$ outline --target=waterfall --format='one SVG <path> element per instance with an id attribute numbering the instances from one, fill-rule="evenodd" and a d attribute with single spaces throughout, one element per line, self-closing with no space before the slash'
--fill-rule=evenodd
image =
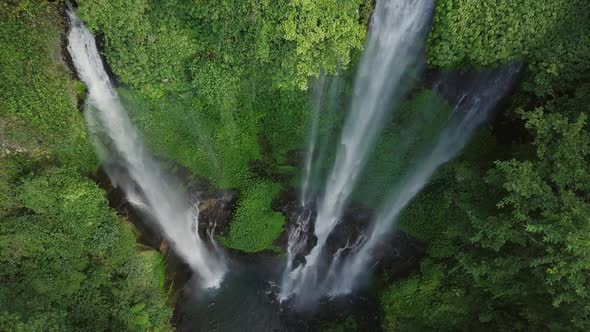
<path id="1" fill-rule="evenodd" d="M 477 75 L 462 93 L 449 118 L 434 144 L 429 148 L 425 157 L 414 162 L 415 167 L 408 171 L 397 186 L 388 194 L 369 230 L 361 245 L 357 246 L 338 267 L 338 278 L 334 278 L 330 281 L 328 293 L 333 296 L 351 292 L 360 278 L 371 270 L 369 265 L 375 261 L 371 258 L 376 247 L 394 228 L 396 220 L 402 211 L 427 183 L 431 177 L 439 167 L 453 158 L 463 149 L 476 129 L 486 120 L 501 98 L 505 96 L 513 83 L 520 65 L 514 64 L 503 68 L 485 71 Z M 452 85 L 452 81 L 442 81 L 441 85 Z"/>
<path id="2" fill-rule="evenodd" d="M 321 180 L 322 174 L 322 166 L 328 158 L 328 149 L 333 139 L 332 131 L 338 122 L 337 110 L 339 107 L 339 95 L 343 88 L 344 82 L 341 75 L 330 76 L 326 74 L 321 74 L 320 78 L 311 83 L 312 97 L 313 101 L 312 106 L 313 111 L 309 131 L 309 137 L 303 169 L 304 174 L 301 183 L 301 188 L 300 199 L 301 207 L 308 207 L 309 203 L 313 202 L 314 198 L 313 192 Z"/>
<path id="3" fill-rule="evenodd" d="M 70 8 L 68 12 L 71 26 L 68 36 L 68 49 L 80 78 L 88 87 L 88 97 L 85 114 L 98 153 L 114 185 L 123 188 L 130 203 L 153 220 L 173 249 L 198 275 L 203 286 L 207 288 L 219 286 L 226 270 L 222 254 L 213 241 L 209 246 L 198 235 L 198 205 L 190 201 L 187 196 L 179 191 L 180 185 L 173 177 L 166 174 L 144 145 L 138 133 L 131 123 L 115 89 L 108 76 L 98 52 L 94 37 Z"/>
<path id="4" fill-rule="evenodd" d="M 356 183 L 387 117 L 387 113 L 408 89 L 411 84 L 403 84 L 402 81 L 411 81 L 421 67 L 421 51 L 433 5 L 432 0 L 378 0 L 373 14 L 364 51 L 355 79 L 352 98 L 349 113 L 343 128 L 334 164 L 328 178 L 323 195 L 319 203 L 313 231 L 317 242 L 305 259 L 305 263 L 294 268 L 292 263 L 288 261 L 281 289 L 280 298 L 284 300 L 295 293 L 300 299 L 306 297 L 305 293 L 315 297 L 322 281 L 318 267 L 328 237 L 340 219 Z"/>
<path id="5" fill-rule="evenodd" d="M 308 202 L 309 190 L 309 186 L 312 175 L 313 156 L 315 152 L 318 137 L 319 117 L 321 110 L 322 100 L 326 78 L 326 77 L 323 73 L 316 83 L 313 89 L 314 91 L 313 113 L 312 117 L 310 135 L 310 139 L 306 153 L 306 157 L 304 167 L 304 176 L 301 188 L 301 202 L 303 208 Z"/>

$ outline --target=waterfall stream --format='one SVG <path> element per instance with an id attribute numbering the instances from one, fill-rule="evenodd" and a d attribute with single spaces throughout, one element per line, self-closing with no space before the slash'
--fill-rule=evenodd
<path id="1" fill-rule="evenodd" d="M 227 269 L 221 252 L 209 236 L 210 243 L 205 243 L 198 234 L 198 218 L 199 212 L 197 202 L 192 202 L 179 190 L 180 186 L 176 179 L 164 172 L 159 164 L 144 145 L 137 131 L 131 123 L 115 89 L 106 72 L 97 48 L 94 37 L 70 7 L 68 11 L 71 26 L 68 36 L 68 48 L 79 76 L 88 88 L 88 95 L 85 114 L 99 156 L 113 184 L 124 190 L 130 203 L 156 223 L 156 227 L 162 232 L 173 249 L 199 276 L 201 285 L 207 288 L 219 286 Z"/>
<path id="2" fill-rule="evenodd" d="M 519 64 L 514 64 L 494 70 L 489 70 L 479 73 L 472 79 L 454 107 L 449 119 L 433 144 L 428 148 L 425 156 L 414 161 L 412 169 L 408 170 L 399 183 L 387 195 L 385 200 L 373 221 L 365 237 L 338 266 L 333 268 L 339 270 L 333 273 L 339 276 L 328 281 L 327 292 L 332 296 L 350 293 L 355 287 L 359 278 L 367 274 L 370 270 L 373 252 L 377 245 L 394 229 L 395 223 L 401 212 L 421 190 L 439 167 L 453 158 L 462 150 L 478 127 L 489 117 L 490 113 L 511 88 L 519 68 Z M 442 80 L 441 85 L 449 85 L 454 82 Z"/>
<path id="3" fill-rule="evenodd" d="M 292 262 L 288 262 L 281 290 L 281 298 L 285 299 L 294 293 L 301 297 L 303 292 L 314 293 L 321 282 L 318 269 L 326 240 L 340 219 L 360 174 L 380 133 L 388 113 L 409 88 L 411 84 L 403 84 L 404 80 L 409 83 L 422 66 L 422 58 L 418 56 L 422 51 L 422 47 L 432 10 L 433 3 L 429 0 L 379 0 L 376 5 L 371 22 L 366 44 L 355 79 L 349 114 L 344 125 L 334 164 L 330 173 L 323 196 L 319 201 L 317 218 L 315 219 L 314 232 L 317 242 L 305 259 L 306 263 L 294 268 Z"/>

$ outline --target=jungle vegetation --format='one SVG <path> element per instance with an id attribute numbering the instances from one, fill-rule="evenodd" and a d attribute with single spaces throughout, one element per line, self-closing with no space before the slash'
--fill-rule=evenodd
<path id="1" fill-rule="evenodd" d="M 479 132 L 458 158 L 444 166 L 404 212 L 399 227 L 427 243 L 427 254 L 418 270 L 406 279 L 394 281 L 382 274 L 378 293 L 384 330 L 589 330 L 590 326 L 590 130 L 588 115 L 590 99 L 590 3 L 584 0 L 438 0 L 426 46 L 428 70 L 436 71 L 494 67 L 516 61 L 524 65 L 520 80 L 498 116 Z M 271 207 L 280 192 L 297 183 L 297 167 L 290 154 L 305 147 L 308 120 L 311 116 L 310 82 L 321 74 L 341 74 L 348 82 L 362 49 L 373 4 L 371 0 L 78 0 L 78 14 L 95 33 L 135 125 L 157 157 L 176 162 L 221 188 L 238 190 L 239 201 L 228 233 L 220 238 L 222 245 L 247 252 L 280 251 L 275 242 L 283 230 L 285 218 Z M 133 225 L 109 206 L 105 192 L 92 180 L 99 166 L 78 106 L 85 96 L 85 87 L 68 68 L 63 53 L 63 40 L 67 27 L 63 1 L 10 0 L 0 2 L 0 330 L 32 331 L 63 330 L 170 330 L 171 309 L 162 254 L 138 243 Z M 363 204 L 364 191 L 390 180 L 404 164 L 394 150 L 399 125 L 389 123 L 368 168 L 366 187 L 361 187 L 357 201 Z M 422 89 L 400 108 L 410 113 L 423 103 L 441 104 L 439 95 Z M 324 119 L 327 130 L 339 127 L 338 115 Z M 339 88 L 342 95 L 351 94 L 346 82 Z"/>

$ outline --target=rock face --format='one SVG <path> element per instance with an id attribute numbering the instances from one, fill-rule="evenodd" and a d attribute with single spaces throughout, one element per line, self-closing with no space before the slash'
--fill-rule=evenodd
<path id="1" fill-rule="evenodd" d="M 209 233 L 220 235 L 228 233 L 232 217 L 235 210 L 238 197 L 238 192 L 234 190 L 225 190 L 217 188 L 207 181 L 194 176 L 190 171 L 176 165 L 173 173 L 184 183 L 189 183 L 187 191 L 194 202 L 198 203 L 199 213 L 199 231 L 203 239 L 207 241 Z M 397 231 L 389 236 L 379 244 L 372 255 L 379 270 L 386 271 L 393 277 L 403 277 L 418 268 L 419 262 L 425 252 L 425 244 L 403 232 Z M 144 220 L 145 216 L 140 216 L 126 200 L 124 194 L 111 186 L 106 174 L 101 171 L 95 179 L 107 192 L 111 206 L 124 214 L 133 222 L 140 232 L 140 242 L 157 249 L 166 254 L 168 250 L 168 245 L 161 234 L 150 227 L 149 223 Z M 358 239 L 365 231 L 373 216 L 372 210 L 353 205 L 346 210 L 343 219 L 334 230 L 327 241 L 326 254 L 330 255 Z M 286 218 L 285 230 L 276 243 L 280 247 L 286 251 L 288 243 L 288 230 L 294 226 L 303 211 L 296 194 L 293 190 L 285 190 L 273 203 L 273 209 L 282 212 Z M 305 261 L 305 256 L 313 247 L 317 240 L 313 234 L 313 221 L 308 229 L 309 234 L 305 249 L 297 260 L 301 263 Z M 311 220 L 315 219 L 316 214 L 315 207 L 311 205 Z"/>
<path id="2" fill-rule="evenodd" d="M 218 192 L 203 192 L 197 193 L 197 197 L 199 210 L 199 230 L 211 230 L 215 234 L 226 234 L 229 230 L 230 223 L 237 199 L 237 194 L 232 191 L 222 191 Z"/>
<path id="3" fill-rule="evenodd" d="M 231 202 L 232 198 L 228 198 L 221 196 L 223 197 L 213 197 L 205 199 L 198 199 L 198 207 L 200 212 L 199 227 L 202 228 L 208 228 L 215 227 L 219 220 L 220 224 L 220 228 L 226 226 L 226 222 L 229 217 L 231 217 L 231 210 L 226 208 Z"/>
<path id="4" fill-rule="evenodd" d="M 402 278 L 418 268 L 420 260 L 425 254 L 426 244 L 401 231 L 397 231 L 389 235 L 376 247 L 372 256 L 376 264 L 378 270 L 387 272 L 390 277 L 397 278 Z M 341 222 L 336 227 L 327 240 L 326 245 L 327 255 L 332 256 L 337 250 L 353 243 L 364 234 L 373 217 L 373 210 L 357 206 L 351 205 L 345 212 Z M 295 193 L 291 191 L 282 194 L 277 205 L 283 205 L 278 209 L 283 212 L 287 219 L 286 230 L 291 229 L 296 224 L 299 217 L 304 212 L 296 197 Z M 300 257 L 295 258 L 297 262 L 304 262 L 304 256 L 313 248 L 317 240 L 313 234 L 313 225 L 310 225 L 306 248 Z M 285 231 L 276 244 L 286 249 L 288 242 L 288 231 Z M 316 206 L 311 206 L 312 220 L 316 217 Z"/>
<path id="5" fill-rule="evenodd" d="M 198 204 L 199 214 L 199 231 L 205 240 L 206 239 L 205 232 L 211 232 L 216 235 L 226 234 L 229 230 L 231 219 L 236 207 L 238 196 L 237 190 L 229 189 L 220 189 L 215 186 L 204 178 L 198 177 L 193 174 L 186 168 L 176 165 L 173 173 L 180 179 L 181 183 L 189 183 L 187 190 L 192 201 Z"/>

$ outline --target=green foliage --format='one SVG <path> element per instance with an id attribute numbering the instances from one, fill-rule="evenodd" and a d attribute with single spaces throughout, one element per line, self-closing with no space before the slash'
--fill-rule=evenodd
<path id="1" fill-rule="evenodd" d="M 37 0 L 8 0 L 0 4 L 0 16 L 11 17 L 13 18 L 19 16 L 23 17 L 27 16 L 31 17 L 35 15 L 35 7 L 41 7 L 44 9 L 48 8 L 47 4 Z"/>
<path id="2" fill-rule="evenodd" d="M 428 243 L 427 259 L 422 262 L 420 272 L 384 287 L 380 295 L 385 330 L 590 330 L 590 241 L 590 140 L 588 120 L 590 53 L 590 4 L 583 0 L 480 0 L 438 0 L 428 46 L 428 62 L 436 67 L 493 66 L 524 58 L 528 65 L 523 88 L 513 102 L 523 109 L 509 114 L 524 122 L 532 140 L 519 146 L 499 146 L 485 130 L 459 160 L 446 165 L 400 216 L 401 228 Z M 353 65 L 363 40 L 373 1 L 361 0 L 226 0 L 220 1 L 80 0 L 79 13 L 103 43 L 106 58 L 121 82 L 130 88 L 120 90 L 134 122 L 156 155 L 179 163 L 223 188 L 238 188 L 241 194 L 229 233 L 221 239 L 226 246 L 249 252 L 277 249 L 273 243 L 283 229 L 284 217 L 269 207 L 293 168 L 288 153 L 303 146 L 310 106 L 305 91 L 309 78 Z M 76 102 L 87 94 L 84 85 L 70 78 L 59 56 L 64 24 L 58 15 L 59 4 L 39 0 L 1 1 L 0 6 L 0 237 L 0 330 L 28 331 L 87 330 L 169 330 L 170 309 L 165 306 L 164 263 L 155 251 L 137 252 L 133 229 L 109 209 L 103 192 L 81 174 L 97 167 Z M 419 91 L 386 127 L 353 200 L 373 207 L 375 194 L 384 192 L 419 158 L 421 147 L 433 140 L 449 108 L 431 91 Z M 339 114 L 321 116 L 321 141 L 337 129 Z M 359 328 L 354 320 L 344 320 L 326 329 L 349 330 Z M 332 165 L 330 156 L 322 162 Z"/>
<path id="3" fill-rule="evenodd" d="M 378 209 L 380 203 L 378 199 L 388 192 L 407 171 L 413 169 L 412 165 L 419 159 L 423 150 L 436 139 L 441 127 L 445 124 L 451 109 L 446 101 L 434 92 L 429 90 L 421 90 L 401 105 L 394 112 L 394 117 L 388 123 L 379 139 L 363 173 L 362 178 L 353 195 L 353 201 Z"/>
<path id="4" fill-rule="evenodd" d="M 444 270 L 427 259 L 421 264 L 422 274 L 412 276 L 405 280 L 393 283 L 383 290 L 379 299 L 383 313 L 383 330 L 388 331 L 422 331 L 435 329 L 439 331 L 452 331 L 457 330 L 458 323 L 463 321 L 468 310 L 468 302 L 466 298 L 465 290 L 460 287 L 445 289 L 444 282 Z"/>
<path id="5" fill-rule="evenodd" d="M 519 146 L 498 146 L 490 136 L 483 136 L 465 152 L 463 156 L 440 171 L 434 182 L 414 200 L 402 215 L 401 227 L 428 243 L 428 258 L 422 262 L 420 273 L 389 285 L 381 294 L 385 330 L 587 330 L 590 324 L 589 299 L 590 243 L 586 240 L 590 225 L 589 156 L 590 137 L 587 122 L 587 105 L 590 95 L 588 81 L 590 38 L 589 29 L 590 7 L 586 1 L 482 1 L 444 0 L 437 2 L 433 28 L 428 42 L 429 64 L 442 67 L 491 66 L 525 58 L 528 63 L 523 88 L 514 99 L 508 115 L 514 128 L 523 122 L 531 135 Z M 506 135 L 502 130 L 495 135 Z"/>
<path id="6" fill-rule="evenodd" d="M 201 95 L 209 96 L 221 93 L 245 75 L 259 73 L 260 77 L 270 77 L 275 86 L 286 88 L 306 88 L 309 76 L 318 76 L 322 70 L 334 73 L 338 65 L 345 66 L 350 62 L 350 51 L 361 49 L 366 27 L 361 20 L 361 5 L 367 7 L 367 1 L 317 0 L 248 1 L 234 0 L 212 2 L 203 0 L 195 1 L 178 0 L 162 3 L 146 0 L 114 1 L 86 0 L 80 2 L 80 14 L 93 30 L 104 34 L 106 43 L 106 54 L 110 64 L 123 81 L 151 97 L 160 97 L 166 92 L 187 91 L 191 86 L 185 83 L 191 80 Z"/>
<path id="7" fill-rule="evenodd" d="M 4 213 L 0 227 L 0 260 L 3 268 L 0 274 L 0 310 L 4 316 L 11 316 L 2 328 L 10 328 L 15 321 L 33 330 L 44 330 L 37 327 L 40 320 L 61 330 L 97 330 L 120 329 L 140 330 L 151 329 L 167 329 L 170 309 L 165 307 L 165 295 L 163 288 L 158 255 L 150 253 L 137 255 L 134 234 L 131 228 L 121 221 L 108 207 L 103 191 L 71 169 L 50 167 L 43 170 L 34 160 L 32 167 L 43 171 L 11 179 L 15 188 L 11 194 L 14 206 Z M 148 303 L 141 311 L 133 312 L 128 311 L 136 303 Z M 137 326 L 137 314 L 145 318 L 142 326 Z M 4 165 L 14 160 L 3 160 Z"/>
<path id="8" fill-rule="evenodd" d="M 551 94 L 573 87 L 580 76 L 580 69 L 590 63 L 590 33 L 587 28 L 590 23 L 590 3 L 584 0 L 549 0 L 545 1 L 527 0 L 520 1 L 502 0 L 441 0 L 436 2 L 436 8 L 432 29 L 427 46 L 429 63 L 436 66 L 449 67 L 457 67 L 462 65 L 493 66 L 525 58 L 529 61 L 529 73 L 526 81 L 528 90 L 540 95 Z"/>
<path id="9" fill-rule="evenodd" d="M 328 323 L 323 324 L 320 328 L 320 332 L 346 332 L 359 331 L 359 327 L 357 321 L 351 315 L 345 319 L 339 321 Z"/>
<path id="10" fill-rule="evenodd" d="M 173 160 L 206 177 L 221 188 L 236 188 L 241 191 L 239 207 L 234 219 L 227 243 L 233 248 L 249 251 L 268 249 L 274 249 L 272 242 L 281 232 L 284 219 L 281 215 L 270 210 L 270 203 L 281 188 L 275 184 L 270 187 L 268 178 L 286 170 L 279 167 L 287 162 L 286 153 L 303 142 L 305 117 L 308 113 L 305 93 L 298 91 L 274 91 L 261 89 L 253 97 L 247 83 L 242 90 L 238 106 L 242 111 L 235 113 L 229 109 L 211 107 L 193 97 L 167 98 L 157 102 L 150 102 L 125 89 L 120 92 L 132 118 L 142 133 L 150 133 L 143 136 L 155 153 L 169 160 Z M 257 232 L 245 231 L 249 226 Z M 256 163 L 261 163 L 262 167 L 256 167 Z M 263 238 L 254 240 L 253 236 Z M 191 113 L 186 109 L 195 109 Z"/>
<path id="11" fill-rule="evenodd" d="M 287 153 L 295 149 L 303 149 L 307 132 L 306 125 L 310 118 L 311 114 L 308 95 L 301 91 L 281 91 L 271 90 L 257 98 L 255 106 L 265 115 L 261 120 L 261 134 L 262 138 L 267 146 L 272 158 L 280 166 L 287 163 Z"/>
<path id="12" fill-rule="evenodd" d="M 254 252 L 268 249 L 277 251 L 278 249 L 273 243 L 283 230 L 284 216 L 278 212 L 274 212 L 269 208 L 273 197 L 279 192 L 280 186 L 275 183 L 267 181 L 254 183 L 241 193 L 242 196 L 228 235 L 228 236 L 222 239 L 225 246 L 249 252 Z"/>
<path id="13" fill-rule="evenodd" d="M 477 324 L 477 312 L 480 308 L 474 300 L 480 297 L 485 301 L 485 296 L 478 293 L 470 294 L 476 291 L 468 285 L 472 283 L 456 265 L 455 257 L 464 250 L 463 234 L 469 229 L 465 226 L 472 215 L 495 210 L 494 196 L 486 190 L 482 172 L 493 165 L 493 160 L 501 156 L 501 151 L 488 131 L 482 130 L 464 152 L 461 158 L 448 164 L 436 173 L 429 185 L 419 193 L 402 213 L 399 221 L 400 229 L 409 233 L 427 244 L 427 257 L 421 264 L 420 273 L 415 274 L 406 279 L 391 282 L 385 277 L 386 286 L 379 292 L 383 320 L 381 320 L 385 331 L 420 331 L 429 330 L 452 331 L 474 326 L 481 331 L 482 326 Z"/>
<path id="14" fill-rule="evenodd" d="M 304 91 L 310 76 L 317 76 L 322 72 L 334 73 L 350 63 L 352 52 L 360 50 L 364 37 L 370 1 L 359 0 L 349 1 L 336 0 L 318 1 L 281 0 L 277 2 L 231 0 L 218 2 L 177 0 L 164 3 L 146 0 L 122 1 L 85 0 L 79 2 L 79 14 L 93 31 L 104 39 L 105 55 L 110 65 L 121 81 L 131 87 L 136 93 L 123 93 L 132 117 L 149 145 L 157 155 L 179 163 L 223 188 L 237 188 L 243 193 L 235 219 L 236 229 L 242 229 L 250 222 L 255 229 L 262 211 L 270 211 L 270 206 L 260 206 L 260 212 L 248 207 L 253 202 L 271 202 L 278 190 L 268 190 L 269 179 L 276 180 L 279 173 L 290 173 L 287 157 L 288 151 L 301 147 L 309 112 L 308 98 Z M 271 227 L 263 245 L 248 245 L 247 238 L 229 241 L 244 244 L 247 251 L 269 245 L 277 234 L 276 227 Z M 252 187 L 262 188 L 267 197 L 254 198 Z M 240 231 L 229 234 L 229 240 L 246 233 Z M 272 214 L 271 220 L 278 222 L 280 216 Z"/>
<path id="15" fill-rule="evenodd" d="M 429 60 L 433 63 L 443 66 L 454 66 L 464 63 L 473 63 L 483 66 L 502 64 L 517 59 L 529 53 L 551 33 L 556 23 L 563 19 L 573 6 L 573 2 L 557 0 L 540 2 L 532 0 L 518 1 L 520 2 L 505 0 L 495 1 L 447 0 L 437 1 L 433 27 L 428 43 L 429 49 Z"/>
<path id="16" fill-rule="evenodd" d="M 249 169 L 249 161 L 261 158 L 261 154 L 258 142 L 258 128 L 259 116 L 254 112 L 242 112 L 240 117 L 234 118 L 232 112 L 225 110 L 216 112 L 211 108 L 194 98 L 170 98 L 157 102 L 149 102 L 126 90 L 120 90 L 128 111 L 154 153 L 169 160 L 173 160 L 210 179 L 218 186 L 224 188 L 239 187 L 247 184 L 252 175 Z"/>
<path id="17" fill-rule="evenodd" d="M 309 76 L 317 76 L 323 71 L 334 75 L 338 66 L 347 66 L 350 62 L 350 51 L 361 48 L 365 33 L 365 26 L 360 23 L 359 8 L 368 2 L 361 0 L 345 1 L 339 0 L 319 1 L 294 0 L 296 1 L 283 1 L 282 6 L 271 10 L 281 13 L 275 36 L 266 45 L 287 41 L 287 51 L 273 54 L 274 57 L 282 59 L 280 74 L 274 74 L 277 85 L 281 87 L 289 87 L 294 86 L 306 89 Z M 266 22 L 265 27 L 271 28 L 271 22 Z M 295 76 L 288 75 L 295 68 Z"/>
<path id="18" fill-rule="evenodd" d="M 147 96 L 154 98 L 162 97 L 166 91 L 187 91 L 184 83 L 188 78 L 187 65 L 195 54 L 197 41 L 187 25 L 187 18 L 185 14 L 180 15 L 173 1 L 161 6 L 160 10 L 154 11 L 151 0 L 115 1 L 90 0 L 79 2 L 78 12 L 92 30 L 101 32 L 105 39 L 106 54 L 109 64 L 124 82 L 140 90 Z"/>
<path id="19" fill-rule="evenodd" d="M 586 240 L 590 225 L 590 204 L 588 200 L 590 193 L 590 135 L 585 128 L 587 116 L 582 113 L 573 122 L 559 114 L 545 114 L 542 109 L 524 115 L 529 129 L 534 133 L 537 159 L 529 161 L 508 161 L 498 162 L 495 170 L 490 171 L 487 182 L 505 192 L 498 204 L 501 213 L 485 221 L 473 220 L 474 233 L 471 239 L 480 247 L 522 262 L 509 268 L 488 271 L 489 267 L 497 266 L 501 260 L 478 256 L 476 262 L 474 257 L 466 256 L 463 261 L 467 268 L 472 270 L 475 278 L 486 285 L 493 294 L 525 298 L 539 292 L 550 296 L 551 305 L 571 315 L 573 326 L 582 329 L 588 328 L 590 311 L 587 305 L 590 294 L 587 289 L 590 282 L 588 275 L 590 268 L 590 243 Z M 491 228 L 502 222 L 501 232 Z M 514 247 L 522 249 L 514 255 Z M 531 283 L 533 277 L 538 283 Z M 523 273 L 528 280 L 522 279 Z"/>
<path id="20" fill-rule="evenodd" d="M 427 251 L 428 255 L 434 257 L 448 257 L 453 255 L 454 246 L 447 236 L 441 236 L 441 227 L 440 223 L 447 220 L 456 220 L 464 216 L 453 206 L 453 201 L 450 193 L 446 193 L 442 185 L 438 181 L 426 188 L 415 198 L 407 209 L 405 209 L 400 217 L 400 229 L 410 233 L 418 239 L 428 244 Z M 445 174 L 441 174 L 441 179 L 447 180 Z"/>
<path id="21" fill-rule="evenodd" d="M 0 147 L 9 152 L 29 152 L 46 155 L 49 151 L 62 162 L 71 164 L 85 170 L 96 168 L 96 159 L 89 143 L 83 119 L 76 109 L 74 86 L 60 58 L 60 36 L 64 28 L 57 19 L 57 9 L 55 4 L 49 4 L 44 1 L 22 1 L 12 5 L 8 4 L 8 10 L 4 12 L 0 11 L 0 45 L 0 103 Z M 6 17 L 6 13 L 14 13 Z"/>
<path id="22" fill-rule="evenodd" d="M 382 300 L 385 306 L 385 324 L 390 329 L 476 329 L 480 330 L 537 329 L 587 330 L 589 322 L 588 293 L 590 262 L 590 244 L 587 240 L 590 224 L 590 186 L 590 141 L 586 114 L 576 112 L 588 97 L 586 84 L 575 94 L 579 99 L 558 99 L 531 112 L 519 111 L 534 139 L 532 147 L 535 153 L 527 160 L 498 161 L 485 177 L 486 164 L 475 165 L 490 147 L 471 148 L 463 159 L 448 166 L 442 176 L 414 201 L 403 217 L 403 226 L 429 243 L 429 259 L 422 263 L 420 274 L 391 286 L 383 293 Z M 438 318 L 432 315 L 443 308 L 453 320 Z M 418 308 L 416 312 L 398 313 L 395 308 Z M 421 294 L 434 279 L 436 285 L 430 293 Z M 462 301 L 453 300 L 458 293 Z"/>

